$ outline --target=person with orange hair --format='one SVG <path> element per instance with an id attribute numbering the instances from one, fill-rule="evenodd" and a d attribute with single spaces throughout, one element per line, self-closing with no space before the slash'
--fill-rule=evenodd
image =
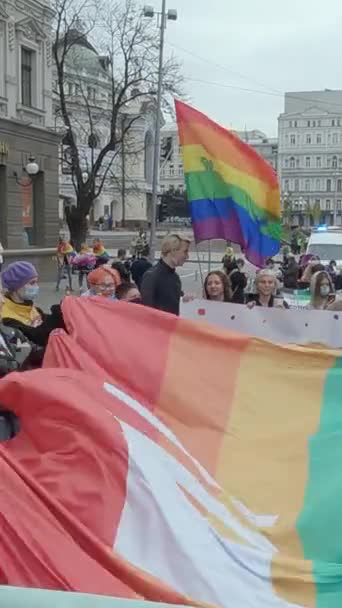
<path id="1" fill-rule="evenodd" d="M 103 265 L 88 273 L 88 283 L 89 289 L 81 296 L 101 296 L 106 297 L 112 300 L 116 300 L 115 292 L 116 288 L 120 285 L 121 279 L 118 271 L 107 266 Z"/>

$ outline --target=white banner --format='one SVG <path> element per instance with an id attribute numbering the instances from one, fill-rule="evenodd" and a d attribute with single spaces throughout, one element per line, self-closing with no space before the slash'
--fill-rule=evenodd
<path id="1" fill-rule="evenodd" d="M 181 305 L 181 317 L 188 319 L 205 321 L 236 332 L 280 343 L 291 344 L 300 344 L 319 343 L 334 348 L 342 348 L 342 313 L 302 309 L 296 310 L 285 310 L 274 308 L 255 307 L 251 310 L 243 305 L 221 303 L 204 300 L 195 300 Z"/>

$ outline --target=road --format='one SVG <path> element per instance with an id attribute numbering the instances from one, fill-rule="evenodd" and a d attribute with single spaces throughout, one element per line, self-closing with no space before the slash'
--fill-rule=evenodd
<path id="1" fill-rule="evenodd" d="M 90 231 L 89 243 L 95 238 L 101 238 L 106 248 L 111 249 L 125 248 L 129 249 L 131 243 L 136 233 L 132 232 L 116 231 L 112 232 L 106 231 L 96 231 Z M 226 246 L 225 240 L 213 240 L 210 244 L 210 251 L 213 253 L 223 253 Z M 203 252 L 209 252 L 209 246 L 207 241 L 198 244 L 197 247 L 198 251 Z M 188 230 L 189 229 L 183 231 L 175 230 L 172 232 L 187 235 L 190 239 L 193 239 L 193 232 Z M 159 249 L 161 241 L 166 232 L 167 231 L 160 231 L 157 235 L 157 243 L 156 248 Z M 239 246 L 234 246 L 235 251 L 239 251 Z M 195 245 L 192 245 L 192 250 L 195 250 Z"/>

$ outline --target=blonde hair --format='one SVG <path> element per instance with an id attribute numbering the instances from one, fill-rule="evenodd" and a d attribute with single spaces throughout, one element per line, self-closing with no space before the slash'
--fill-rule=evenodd
<path id="1" fill-rule="evenodd" d="M 277 284 L 277 278 L 275 273 L 273 270 L 265 268 L 265 269 L 260 270 L 256 275 L 255 280 L 256 285 L 258 284 L 259 280 L 261 280 L 263 277 L 270 276 L 274 279 L 275 283 L 276 286 Z"/>
<path id="2" fill-rule="evenodd" d="M 255 287 L 258 288 L 259 281 L 263 279 L 261 278 L 268 277 L 272 277 L 274 281 L 274 294 L 278 288 L 278 280 L 276 276 L 275 271 L 267 268 L 258 271 L 255 278 Z"/>
<path id="3" fill-rule="evenodd" d="M 181 247 L 184 242 L 190 244 L 191 240 L 187 237 L 177 234 L 168 234 L 163 240 L 161 246 L 161 255 L 164 257 L 173 251 L 178 251 Z"/>

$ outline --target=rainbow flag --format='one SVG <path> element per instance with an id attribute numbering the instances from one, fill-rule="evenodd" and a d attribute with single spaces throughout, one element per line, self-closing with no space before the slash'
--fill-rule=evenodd
<path id="1" fill-rule="evenodd" d="M 220 126 L 201 113 L 180 101 L 175 101 L 180 143 L 182 147 L 187 196 L 190 203 L 193 228 L 196 241 L 215 239 L 223 239 L 230 240 L 240 245 L 247 258 L 255 265 L 262 267 L 266 258 L 275 255 L 279 251 L 281 234 L 280 213 L 280 194 L 276 175 L 272 167 L 252 148 L 240 140 L 236 135 Z"/>
<path id="2" fill-rule="evenodd" d="M 16 438 L 0 445 L 1 482 L 0 503 L 0 584 L 111 596 L 136 602 L 139 608 L 143 600 L 191 606 L 206 605 L 227 608 L 338 608 L 342 607 L 341 499 L 342 418 L 341 414 L 342 354 L 337 351 L 275 345 L 128 303 L 108 303 L 104 298 L 92 299 L 67 297 L 61 305 L 68 333 L 58 332 L 50 338 L 43 370 L 8 375 L 0 384 L 0 404 L 16 413 L 22 426 Z M 62 606 L 69 606 L 68 594 Z M 97 606 L 91 597 L 88 605 Z"/>

